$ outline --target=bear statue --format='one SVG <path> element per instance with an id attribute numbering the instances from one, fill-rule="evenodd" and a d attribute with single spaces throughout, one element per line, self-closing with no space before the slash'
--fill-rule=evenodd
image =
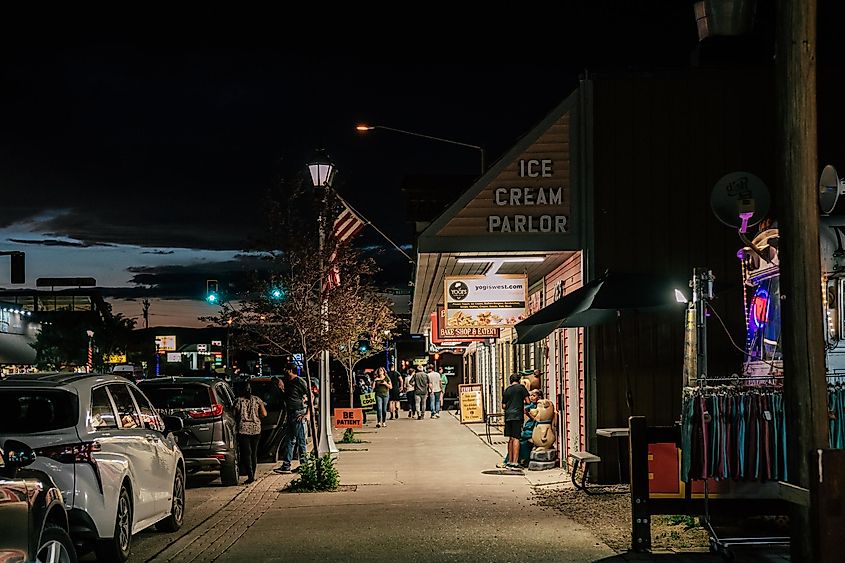
<path id="1" fill-rule="evenodd" d="M 520 382 L 525 387 L 530 391 L 541 388 L 541 383 L 539 375 L 535 372 L 530 372 L 528 373 L 521 373 Z"/>
<path id="2" fill-rule="evenodd" d="M 535 450 L 546 450 L 554 448 L 556 439 L 554 426 L 555 412 L 555 407 L 553 401 L 546 399 L 542 399 L 537 402 L 537 407 L 529 412 L 536 422 L 531 439 Z"/>

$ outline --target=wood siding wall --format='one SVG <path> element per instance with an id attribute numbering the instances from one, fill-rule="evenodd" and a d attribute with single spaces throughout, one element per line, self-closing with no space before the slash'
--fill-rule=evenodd
<path id="1" fill-rule="evenodd" d="M 735 231 L 716 220 L 709 203 L 712 186 L 726 173 L 741 170 L 757 174 L 774 192 L 775 139 L 774 88 L 772 77 L 763 73 L 719 71 L 607 80 L 595 79 L 593 87 L 594 274 L 605 271 L 657 273 L 688 280 L 694 267 L 708 267 L 713 271 L 720 289 L 715 305 L 735 341 L 745 341 L 740 266 L 735 254 L 742 245 Z M 644 415 L 651 424 L 668 425 L 679 419 L 683 349 L 682 315 L 656 315 L 624 313 L 622 345 L 632 384 L 634 414 Z M 612 324 L 592 329 L 595 340 L 597 427 L 627 426 L 626 381 L 616 351 L 616 327 Z M 710 375 L 729 375 L 740 370 L 742 357 L 732 346 L 716 318 L 711 316 L 708 328 Z M 615 477 L 616 444 L 604 439 L 596 442 L 597 453 L 610 462 L 601 464 L 602 478 Z"/>
<path id="2" fill-rule="evenodd" d="M 576 342 L 570 342 L 571 331 L 563 329 L 554 332 L 549 338 L 555 340 L 554 353 L 547 358 L 546 379 L 549 383 L 546 391 L 553 389 L 557 397 L 548 397 L 555 400 L 559 416 L 558 450 L 562 460 L 566 460 L 574 445 L 570 443 L 570 438 L 577 433 L 579 437 L 577 449 L 585 449 L 585 428 L 586 422 L 585 413 L 585 353 L 583 343 L 583 329 L 577 329 L 578 338 Z M 560 295 L 560 290 L 556 291 L 557 284 L 562 283 L 563 295 L 582 287 L 583 283 L 581 254 L 579 251 L 545 277 L 546 306 L 554 301 L 556 294 Z M 578 375 L 578 388 L 574 389 L 570 384 L 570 379 L 567 372 L 572 353 L 577 355 Z M 580 406 L 577 418 L 570 407 L 573 400 L 577 400 Z"/>

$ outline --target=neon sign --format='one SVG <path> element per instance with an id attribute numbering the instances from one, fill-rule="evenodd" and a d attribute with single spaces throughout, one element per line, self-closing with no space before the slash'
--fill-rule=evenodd
<path id="1" fill-rule="evenodd" d="M 750 322 L 752 330 L 758 330 L 762 328 L 768 323 L 769 317 L 769 294 L 767 290 L 761 287 L 757 289 L 752 299 L 750 307 Z"/>

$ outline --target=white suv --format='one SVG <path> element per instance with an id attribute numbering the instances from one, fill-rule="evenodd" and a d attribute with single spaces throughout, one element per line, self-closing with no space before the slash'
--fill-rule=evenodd
<path id="1" fill-rule="evenodd" d="M 182 421 L 174 417 L 160 417 L 143 393 L 133 384 L 122 377 L 114 375 L 60 373 L 11 376 L 0 383 L 0 444 L 11 438 L 24 441 L 35 450 L 37 458 L 31 467 L 49 473 L 61 490 L 68 513 L 71 535 L 83 549 L 93 543 L 100 561 L 125 561 L 129 555 L 132 535 L 154 524 L 163 531 L 177 531 L 182 525 L 185 503 L 185 473 L 183 456 L 170 432 L 181 430 Z"/>

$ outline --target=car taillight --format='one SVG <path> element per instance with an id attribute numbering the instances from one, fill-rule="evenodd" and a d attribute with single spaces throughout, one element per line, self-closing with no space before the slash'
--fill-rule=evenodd
<path id="1" fill-rule="evenodd" d="M 36 456 L 41 456 L 49 458 L 62 463 L 86 463 L 91 465 L 94 471 L 100 491 L 102 493 L 102 483 L 97 462 L 93 455 L 93 453 L 102 451 L 100 443 L 96 441 L 91 442 L 86 442 L 41 448 L 35 450 Z"/>
<path id="2" fill-rule="evenodd" d="M 211 417 L 220 416 L 223 412 L 224 408 L 222 404 L 215 404 L 210 407 L 203 407 L 199 409 L 193 409 L 188 411 L 188 415 L 192 418 L 207 418 Z"/>

